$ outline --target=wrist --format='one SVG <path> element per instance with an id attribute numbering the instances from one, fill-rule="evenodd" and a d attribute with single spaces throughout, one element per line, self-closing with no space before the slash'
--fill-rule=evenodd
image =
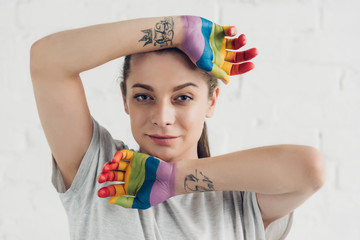
<path id="1" fill-rule="evenodd" d="M 185 194 L 187 193 L 184 188 L 184 180 L 188 171 L 189 166 L 189 161 L 187 160 L 183 160 L 174 164 L 174 174 L 175 172 L 174 179 L 174 196 L 179 195 Z"/>
<path id="2" fill-rule="evenodd" d="M 174 43 L 174 47 L 178 48 L 178 49 L 182 50 L 181 46 L 183 41 L 187 24 L 186 17 L 187 16 L 175 16 L 173 17 L 174 21 L 174 28 L 175 32 Z"/>

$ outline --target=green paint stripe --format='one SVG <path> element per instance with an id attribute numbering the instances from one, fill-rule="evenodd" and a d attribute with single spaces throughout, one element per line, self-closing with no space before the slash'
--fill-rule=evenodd
<path id="1" fill-rule="evenodd" d="M 221 34 L 223 31 L 222 27 L 220 25 L 214 24 L 213 25 L 212 31 L 210 37 L 211 41 L 210 44 L 213 51 L 214 56 L 213 63 L 219 66 L 221 65 L 222 58 L 221 53 L 222 42 L 224 35 L 225 34 Z"/>
<path id="2" fill-rule="evenodd" d="M 145 177 L 145 163 L 148 156 L 147 154 L 138 153 L 134 152 L 133 159 L 131 165 L 131 173 L 129 178 L 128 189 L 128 193 L 131 195 L 135 196 L 136 192 L 140 189 L 144 181 Z"/>
<path id="3" fill-rule="evenodd" d="M 123 207 L 131 208 L 133 204 L 134 198 L 130 197 L 120 196 L 116 199 L 115 204 L 119 205 Z"/>

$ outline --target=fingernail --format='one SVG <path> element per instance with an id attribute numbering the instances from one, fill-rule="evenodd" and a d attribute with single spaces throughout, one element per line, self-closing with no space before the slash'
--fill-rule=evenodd
<path id="1" fill-rule="evenodd" d="M 103 188 L 98 191 L 98 195 L 100 198 L 104 198 L 109 196 L 109 192 L 107 188 Z"/>
<path id="2" fill-rule="evenodd" d="M 232 36 L 235 35 L 235 28 L 234 27 L 230 27 L 228 30 L 228 35 Z"/>
<path id="3" fill-rule="evenodd" d="M 105 174 L 101 174 L 98 179 L 98 182 L 101 183 L 102 183 L 106 182 L 107 178 Z"/>
<path id="4" fill-rule="evenodd" d="M 107 164 L 105 164 L 102 170 L 102 172 L 109 172 L 110 170 L 110 166 L 107 162 Z"/>

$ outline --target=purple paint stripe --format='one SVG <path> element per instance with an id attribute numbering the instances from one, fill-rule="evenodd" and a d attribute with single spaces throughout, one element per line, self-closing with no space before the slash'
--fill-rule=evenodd
<path id="1" fill-rule="evenodd" d="M 158 182 L 157 180 L 153 185 L 150 195 L 150 205 L 153 206 L 166 200 L 173 196 L 174 196 L 175 190 L 175 168 L 176 170 L 175 164 L 163 162 L 161 160 L 156 173 L 157 178 Z"/>
<path id="2" fill-rule="evenodd" d="M 185 30 L 184 41 L 181 46 L 183 51 L 195 62 L 197 62 L 203 54 L 205 43 L 204 37 L 201 31 L 202 27 L 202 21 L 200 17 L 192 16 L 182 16 L 185 26 Z"/>

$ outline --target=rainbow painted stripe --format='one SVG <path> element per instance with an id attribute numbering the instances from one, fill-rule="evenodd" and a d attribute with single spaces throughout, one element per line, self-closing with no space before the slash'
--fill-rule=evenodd
<path id="1" fill-rule="evenodd" d="M 196 64 L 200 68 L 210 73 L 218 78 L 224 79 L 229 82 L 228 74 L 230 74 L 231 66 L 227 65 L 224 67 L 224 60 L 226 53 L 226 39 L 224 38 L 225 34 L 229 27 L 223 27 L 203 18 L 194 16 L 183 16 L 183 19 L 187 26 L 191 25 L 193 27 L 189 27 L 186 29 L 194 29 L 196 30 L 190 31 L 186 31 L 184 39 L 185 39 L 181 46 L 184 51 Z M 196 29 L 202 29 L 198 32 Z M 230 66 L 230 69 L 226 69 Z"/>
<path id="2" fill-rule="evenodd" d="M 113 197 L 109 201 L 110 204 L 116 204 L 127 208 L 146 209 L 166 200 L 174 195 L 174 179 L 175 175 L 174 168 L 174 164 L 167 163 L 146 154 L 134 152 L 129 150 L 121 150 L 116 153 L 112 162 L 116 168 L 111 170 L 125 171 L 125 185 L 113 185 L 106 187 Z M 109 179 L 115 179 L 115 175 L 109 177 Z M 122 160 L 124 159 L 129 160 L 128 164 Z"/>

